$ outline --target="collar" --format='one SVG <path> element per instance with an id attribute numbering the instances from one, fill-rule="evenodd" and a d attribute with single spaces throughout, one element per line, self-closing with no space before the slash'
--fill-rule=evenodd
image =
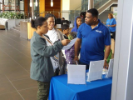
<path id="1" fill-rule="evenodd" d="M 101 26 L 101 22 L 98 18 L 98 25 L 92 30 L 99 28 L 100 24 Z"/>
<path id="2" fill-rule="evenodd" d="M 43 39 L 40 35 L 35 32 L 34 31 L 34 35 L 35 37 Z"/>
<path id="3" fill-rule="evenodd" d="M 94 29 L 99 27 L 101 24 L 101 22 L 99 18 L 98 20 L 98 24 Z M 91 26 L 85 23 L 87 25 L 91 27 Z"/>
<path id="4" fill-rule="evenodd" d="M 97 26 L 99 27 L 101 23 L 100 19 L 98 19 L 98 23 L 99 22 Z"/>

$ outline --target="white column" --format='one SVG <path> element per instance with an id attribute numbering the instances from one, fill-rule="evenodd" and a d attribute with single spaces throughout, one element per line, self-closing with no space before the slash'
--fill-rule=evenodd
<path id="1" fill-rule="evenodd" d="M 92 8 L 94 8 L 94 1 L 92 0 L 88 0 L 88 10 Z"/>
<path id="2" fill-rule="evenodd" d="M 117 25 L 116 38 L 115 53 L 114 64 L 113 77 L 112 92 L 112 96 L 111 100 L 132 100 L 133 98 L 133 0 L 118 0 L 118 8 Z"/>

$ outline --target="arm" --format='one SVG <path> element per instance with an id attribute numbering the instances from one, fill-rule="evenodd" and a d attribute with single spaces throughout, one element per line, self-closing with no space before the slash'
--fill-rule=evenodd
<path id="1" fill-rule="evenodd" d="M 115 25 L 108 25 L 111 27 L 116 27 L 116 23 Z"/>
<path id="2" fill-rule="evenodd" d="M 83 24 L 79 27 L 78 31 L 77 36 L 78 37 L 75 43 L 75 56 L 74 60 L 77 61 L 78 61 L 79 50 L 80 50 L 82 38 L 82 28 Z"/>
<path id="3" fill-rule="evenodd" d="M 107 46 L 106 44 L 105 48 L 104 59 L 104 68 L 108 68 L 109 64 L 108 66 L 107 59 L 110 53 L 111 47 L 110 45 Z"/>
<path id="4" fill-rule="evenodd" d="M 82 39 L 78 38 L 75 43 L 75 56 L 74 60 L 77 61 L 78 61 L 78 57 L 81 44 L 81 40 Z"/>
<path id="5" fill-rule="evenodd" d="M 110 53 L 111 45 L 111 38 L 110 33 L 108 29 L 105 29 L 104 39 L 105 51 L 104 58 L 105 62 L 104 63 L 104 67 L 108 67 L 107 60 L 108 57 Z"/>
<path id="6" fill-rule="evenodd" d="M 112 25 L 109 26 L 111 27 L 116 27 L 116 20 L 114 18 Z"/>
<path id="7" fill-rule="evenodd" d="M 105 48 L 104 60 L 108 60 L 107 59 L 110 53 L 111 46 L 110 45 L 106 45 Z"/>
<path id="8" fill-rule="evenodd" d="M 31 50 L 32 49 L 38 53 L 39 55 L 48 57 L 56 55 L 62 48 L 63 46 L 61 42 L 59 40 L 58 42 L 54 42 L 56 43 L 52 46 L 47 46 L 46 43 L 42 43 L 38 44 L 37 42 L 33 42 L 32 46 Z"/>

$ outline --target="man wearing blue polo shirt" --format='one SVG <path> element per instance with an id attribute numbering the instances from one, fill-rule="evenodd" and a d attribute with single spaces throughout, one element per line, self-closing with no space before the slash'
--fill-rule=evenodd
<path id="1" fill-rule="evenodd" d="M 77 36 L 78 38 L 75 44 L 75 61 L 79 60 L 78 59 L 79 51 L 80 51 L 80 61 L 79 59 L 80 64 L 87 65 L 87 70 L 89 67 L 90 61 L 94 61 L 103 60 L 103 59 L 105 60 L 104 67 L 108 66 L 107 65 L 107 61 L 106 63 L 107 58 L 109 55 L 110 51 L 111 39 L 110 34 L 108 28 L 101 23 L 99 19 L 98 21 L 98 12 L 97 10 L 93 8 L 93 9 L 88 10 L 86 14 L 85 23 L 84 23 L 79 27 L 78 32 L 78 36 Z M 105 52 L 104 54 L 104 50 L 105 48 Z M 81 46 L 81 50 L 78 49 L 80 49 L 80 48 Z"/>

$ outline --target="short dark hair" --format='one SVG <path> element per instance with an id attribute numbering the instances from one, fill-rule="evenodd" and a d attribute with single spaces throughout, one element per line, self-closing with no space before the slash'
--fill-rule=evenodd
<path id="1" fill-rule="evenodd" d="M 61 18 L 65 20 L 65 18 L 63 17 Z"/>
<path id="2" fill-rule="evenodd" d="M 33 20 L 31 20 L 31 27 L 37 29 L 38 26 L 42 26 L 43 24 L 46 20 L 46 18 L 42 17 L 38 17 L 37 19 Z"/>
<path id="3" fill-rule="evenodd" d="M 90 8 L 87 12 L 92 14 L 93 17 L 98 17 L 99 13 L 97 9 L 93 8 L 91 10 Z"/>
<path id="4" fill-rule="evenodd" d="M 52 14 L 46 14 L 45 17 L 47 19 L 51 17 L 53 17 L 55 20 L 55 26 L 57 23 L 56 17 Z"/>
<path id="5" fill-rule="evenodd" d="M 81 11 L 80 16 L 84 16 L 82 17 L 85 18 L 86 12 L 82 12 Z"/>
<path id="6" fill-rule="evenodd" d="M 63 25 L 62 26 L 62 31 L 68 29 L 69 29 L 69 25 L 65 24 Z"/>

